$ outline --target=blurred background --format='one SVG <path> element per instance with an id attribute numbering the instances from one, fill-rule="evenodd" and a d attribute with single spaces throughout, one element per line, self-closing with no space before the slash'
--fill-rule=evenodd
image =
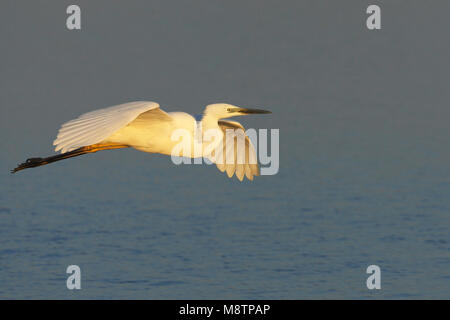
<path id="1" fill-rule="evenodd" d="M 2 1 L 0 13 L 0 122 L 0 299 L 302 299 L 361 298 L 410 299 L 450 298 L 450 227 L 449 56 L 449 1 L 281 1 L 75 1 L 10 1 Z M 27 158 L 53 155 L 52 142 L 61 124 L 87 111 L 135 100 L 156 100 L 164 110 L 200 113 L 207 104 L 217 102 L 271 110 L 273 115 L 238 118 L 247 128 L 280 128 L 280 169 L 278 175 L 257 177 L 253 182 L 229 179 L 213 165 L 174 165 L 167 156 L 147 154 L 133 150 L 111 150 L 12 174 L 8 171 Z M 381 6 L 381 30 L 366 29 L 366 9 L 371 3 Z M 66 29 L 66 8 L 73 3 L 81 7 L 81 30 Z M 81 290 L 66 289 L 66 267 L 73 264 L 81 266 Z M 381 290 L 366 289 L 366 267 L 375 264 L 381 267 Z"/>

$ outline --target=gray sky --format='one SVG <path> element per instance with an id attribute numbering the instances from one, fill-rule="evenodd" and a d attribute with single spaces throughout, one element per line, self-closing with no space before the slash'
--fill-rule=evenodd
<path id="1" fill-rule="evenodd" d="M 26 157 L 51 153 L 53 140 L 60 124 L 90 110 L 133 100 L 155 100 L 165 109 L 199 113 L 207 103 L 223 101 L 242 106 L 267 108 L 274 112 L 272 117 L 249 118 L 244 121 L 249 127 L 280 128 L 284 136 L 282 144 L 288 144 L 300 135 L 317 144 L 335 146 L 334 137 L 340 137 L 350 151 L 352 136 L 366 136 L 374 147 L 397 137 L 400 148 L 404 138 L 416 139 L 425 136 L 430 144 L 447 134 L 449 90 L 448 58 L 450 54 L 448 13 L 450 8 L 449 1 L 434 1 L 432 6 L 423 1 L 374 1 L 382 7 L 382 31 L 369 31 L 365 26 L 367 1 L 192 1 L 78 1 L 82 11 L 82 31 L 68 31 L 65 26 L 67 1 L 7 1 L 2 5 L 0 34 L 3 44 L 0 55 L 1 67 L 1 125 L 2 149 L 6 151 L 8 166 Z"/>

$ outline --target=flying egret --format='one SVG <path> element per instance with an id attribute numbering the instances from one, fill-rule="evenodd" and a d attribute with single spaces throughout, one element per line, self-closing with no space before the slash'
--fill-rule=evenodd
<path id="1" fill-rule="evenodd" d="M 190 145 L 186 152 L 176 155 L 189 158 L 200 156 L 192 152 L 198 142 L 196 134 L 199 129 L 202 135 L 211 130 L 218 132 L 218 139 L 210 139 L 209 144 L 201 144 L 201 157 L 206 157 L 216 164 L 219 170 L 226 173 L 231 178 L 235 173 L 239 180 L 243 180 L 244 175 L 250 180 L 259 175 L 259 169 L 255 149 L 240 123 L 220 119 L 249 114 L 266 114 L 272 112 L 263 110 L 243 108 L 224 103 L 211 104 L 206 107 L 202 115 L 196 118 L 184 112 L 166 112 L 160 109 L 159 103 L 147 101 L 138 101 L 113 106 L 86 113 L 73 120 L 64 123 L 59 130 L 57 137 L 54 141 L 55 151 L 60 151 L 61 154 L 43 158 L 29 158 L 10 172 L 14 173 L 27 168 L 37 167 L 57 161 L 103 150 L 131 147 L 144 152 L 173 155 L 173 151 L 178 142 L 173 140 L 173 133 L 178 129 L 183 130 L 189 134 Z M 244 141 L 244 156 L 235 143 L 239 135 Z M 229 129 L 240 133 L 235 136 L 225 134 Z M 234 145 L 227 149 L 227 145 Z"/>

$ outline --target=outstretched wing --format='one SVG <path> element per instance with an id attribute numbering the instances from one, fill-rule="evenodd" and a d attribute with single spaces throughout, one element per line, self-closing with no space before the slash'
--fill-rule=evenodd
<path id="1" fill-rule="evenodd" d="M 226 172 L 230 179 L 234 173 L 241 182 L 243 180 L 244 174 L 249 180 L 253 180 L 253 176 L 259 176 L 260 173 L 257 161 L 256 152 L 254 147 L 248 136 L 245 134 L 243 126 L 237 122 L 233 121 L 227 121 L 221 120 L 218 123 L 224 134 L 221 145 L 216 149 L 218 154 L 213 154 L 216 165 L 221 172 Z"/>
<path id="2" fill-rule="evenodd" d="M 142 114 L 150 111 L 159 117 L 165 117 L 170 118 L 170 116 L 159 108 L 159 104 L 155 102 L 145 101 L 137 101 L 113 106 L 106 108 L 97 110 L 83 114 L 77 118 L 63 124 L 60 129 L 56 138 L 53 143 L 55 146 L 55 151 L 61 150 L 61 154 L 82 147 L 98 143 L 104 140 L 118 130 L 127 125 Z"/>

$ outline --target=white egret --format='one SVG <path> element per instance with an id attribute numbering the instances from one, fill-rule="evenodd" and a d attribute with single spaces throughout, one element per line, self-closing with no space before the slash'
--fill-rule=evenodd
<path id="1" fill-rule="evenodd" d="M 179 156 L 193 158 L 198 156 L 205 157 L 215 162 L 220 171 L 225 171 L 230 178 L 235 174 L 239 180 L 243 180 L 244 175 L 250 180 L 259 175 L 259 170 L 254 147 L 241 124 L 234 121 L 226 121 L 220 119 L 243 115 L 272 113 L 270 111 L 242 108 L 228 104 L 222 103 L 208 105 L 205 109 L 202 116 L 195 118 L 189 114 L 182 112 L 166 112 L 161 110 L 158 103 L 147 101 L 137 101 L 118 105 L 86 113 L 71 121 L 64 123 L 59 130 L 57 137 L 54 141 L 55 151 L 60 151 L 61 154 L 44 158 L 30 158 L 12 170 L 12 173 L 22 170 L 89 153 L 105 150 L 131 147 L 144 152 L 173 155 L 173 151 L 178 142 L 173 140 L 173 132 L 178 129 L 182 129 L 189 133 L 192 148 L 188 148 L 189 152 L 177 154 Z M 200 128 L 202 135 L 210 129 L 219 131 L 217 142 L 213 139 L 207 144 L 202 144 L 200 156 L 195 154 L 191 150 L 195 149 L 198 138 L 196 134 Z M 238 137 L 225 134 L 228 129 L 237 130 L 245 143 L 243 161 L 237 161 L 241 156 L 235 142 Z M 218 161 L 219 157 L 228 159 L 223 161 Z M 227 143 L 234 147 L 226 148 Z M 228 161 L 229 157 L 234 161 Z"/>

